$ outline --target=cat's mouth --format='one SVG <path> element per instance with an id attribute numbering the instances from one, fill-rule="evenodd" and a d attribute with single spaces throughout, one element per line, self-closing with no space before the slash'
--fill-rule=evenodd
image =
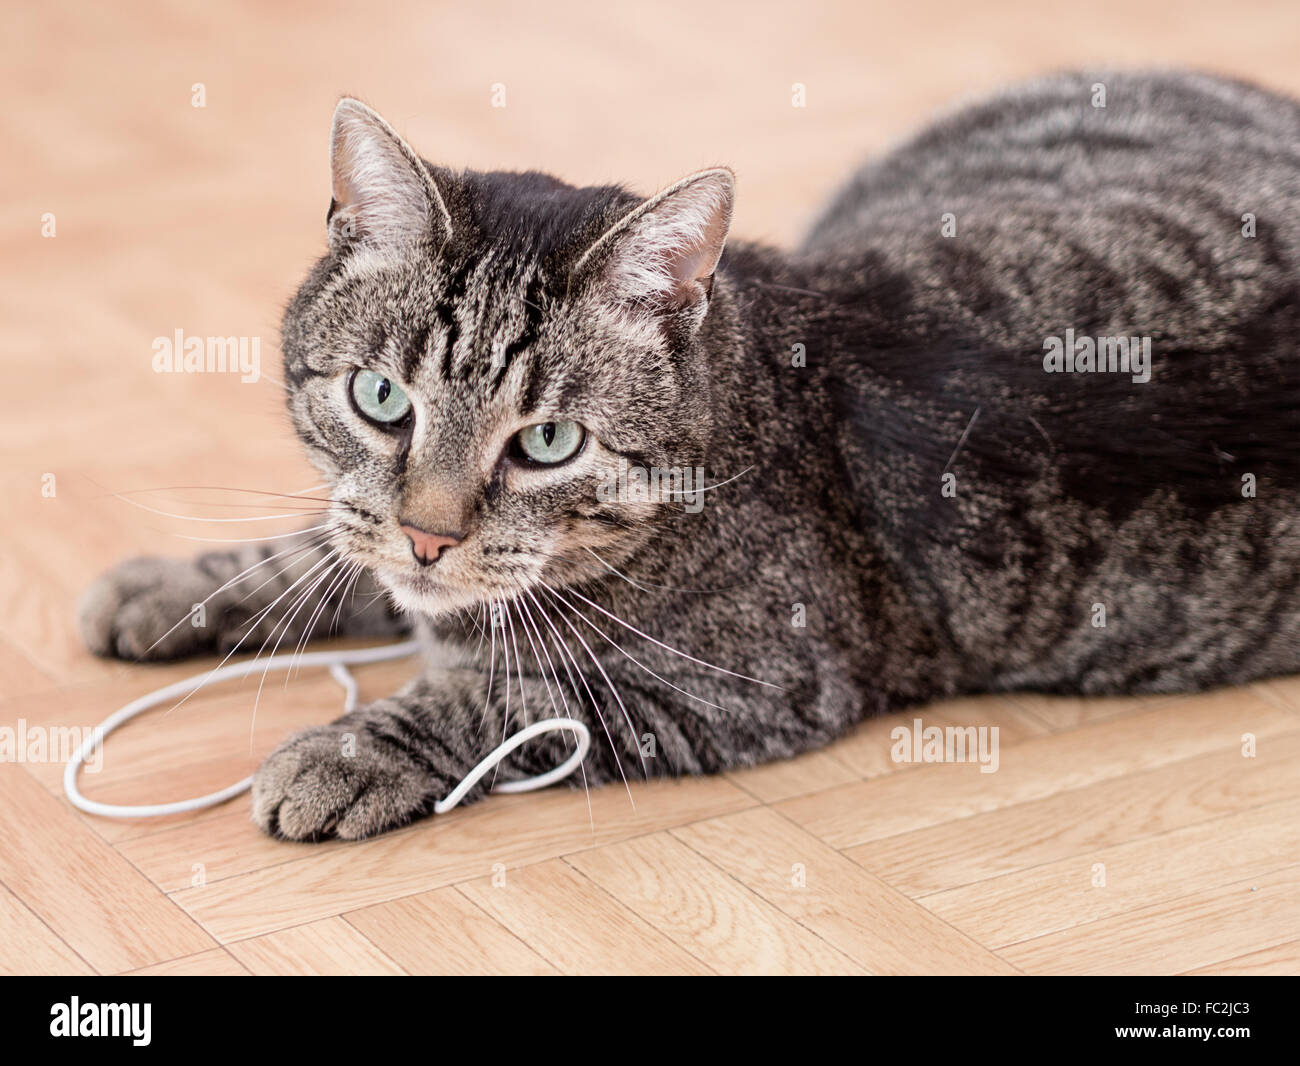
<path id="1" fill-rule="evenodd" d="M 422 594 L 430 595 L 447 592 L 448 587 L 443 583 L 435 580 L 426 574 L 397 571 L 387 571 L 384 576 L 392 583 Z"/>
<path id="2" fill-rule="evenodd" d="M 395 604 L 405 611 L 433 615 L 440 615 L 481 602 L 481 596 L 459 584 L 440 580 L 426 573 L 393 568 L 377 568 L 375 572 L 377 577 L 387 588 Z"/>
<path id="3" fill-rule="evenodd" d="M 381 567 L 375 569 L 375 575 L 388 590 L 395 604 L 406 611 L 436 614 L 453 609 L 459 597 L 456 590 L 425 573 L 408 571 L 396 568 Z"/>

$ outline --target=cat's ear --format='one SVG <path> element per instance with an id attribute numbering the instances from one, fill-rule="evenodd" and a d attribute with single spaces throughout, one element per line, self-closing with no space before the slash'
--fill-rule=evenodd
<path id="1" fill-rule="evenodd" d="M 331 138 L 332 203 L 327 217 L 330 245 L 335 251 L 352 244 L 383 248 L 408 244 L 427 234 L 444 238 L 450 235 L 451 219 L 442 195 L 422 161 L 382 117 L 357 99 L 343 98 L 334 112 Z"/>
<path id="2" fill-rule="evenodd" d="M 713 275 L 723 251 L 732 216 L 734 200 L 734 174 L 727 168 L 715 168 L 694 173 L 654 196 L 618 220 L 583 255 L 574 270 L 578 271 L 591 264 L 598 271 L 601 282 L 618 301 L 659 314 L 695 309 L 700 319 L 711 295 Z"/>

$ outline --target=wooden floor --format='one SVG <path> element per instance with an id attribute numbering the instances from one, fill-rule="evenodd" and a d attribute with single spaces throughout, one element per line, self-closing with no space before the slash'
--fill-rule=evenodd
<path id="1" fill-rule="evenodd" d="M 94 660 L 80 648 L 71 618 L 78 593 L 97 572 L 130 553 L 195 551 L 194 537 L 258 536 L 274 525 L 183 523 L 132 509 L 110 493 L 190 484 L 290 491 L 315 483 L 283 415 L 275 336 L 279 310 L 323 241 L 328 116 L 339 92 L 356 92 L 380 108 L 426 155 L 452 165 L 546 168 L 575 181 L 625 180 L 647 192 L 700 165 L 728 161 L 739 171 L 738 234 L 789 242 L 854 161 L 899 137 L 938 105 L 1031 72 L 1090 63 L 1212 66 L 1300 93 L 1295 3 L 1167 6 L 1130 0 L 1075 5 L 1074 15 L 1013 3 L 771 5 L 682 4 L 649 15 L 642 6 L 510 5 L 392 4 L 391 13 L 333 4 L 264 5 L 29 5 L 9 13 L 0 46 L 7 193 L 0 207 L 0 368 L 0 728 L 29 731 L 92 725 L 125 701 L 201 668 L 194 663 L 148 669 Z M 1230 691 L 1157 701 L 982 698 L 917 711 L 924 724 L 998 727 L 1001 766 L 894 763 L 889 732 L 915 716 L 870 723 L 829 750 L 783 765 L 675 784 L 500 797 L 370 842 L 311 846 L 271 842 L 250 825 L 246 798 L 201 815 L 127 824 L 80 815 L 63 800 L 57 761 L 0 762 L 0 973 L 796 972 L 801 973 L 1293 973 L 1300 969 L 1300 679 Z M 89 796 L 123 804 L 177 799 L 235 781 L 289 731 L 336 716 L 341 694 L 326 676 L 309 672 L 289 683 L 269 681 L 253 724 L 254 682 L 233 684 L 137 722 L 109 741 L 104 772 L 82 778 Z M 187 334 L 261 337 L 267 375 L 261 382 L 151 371 L 153 337 Z M 158 508 L 226 518 L 256 512 L 216 506 L 223 493 L 170 491 L 151 497 Z M 408 667 L 391 663 L 362 670 L 363 697 L 386 694 Z M 806 85 L 807 108 L 790 107 L 793 83 Z M 494 85 L 505 85 L 507 107 L 490 106 Z"/>

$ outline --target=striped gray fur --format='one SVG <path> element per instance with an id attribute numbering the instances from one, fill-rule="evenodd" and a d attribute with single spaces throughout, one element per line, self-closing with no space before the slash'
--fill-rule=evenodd
<path id="1" fill-rule="evenodd" d="M 710 280 L 730 215 L 730 173 L 703 171 L 650 203 L 618 187 L 573 188 L 545 175 L 459 172 L 423 163 L 379 118 L 351 100 L 339 106 L 330 245 L 285 314 L 283 342 L 292 421 L 331 488 L 326 530 L 278 577 L 279 559 L 214 597 L 206 631 L 186 626 L 150 647 L 191 605 L 259 559 L 257 546 L 188 563 L 148 559 L 125 564 L 88 593 L 82 625 L 95 652 L 165 659 L 234 645 L 261 611 L 284 595 L 247 640 L 255 647 L 319 572 L 350 562 L 368 590 L 339 607 L 345 634 L 420 632 L 429 647 L 426 666 L 400 693 L 286 740 L 257 773 L 253 817 L 269 832 L 293 839 L 369 836 L 423 815 L 489 750 L 528 719 L 567 713 L 588 722 L 595 740 L 584 781 L 709 772 L 787 757 L 825 744 L 867 716 L 954 694 L 1017 689 L 1093 694 L 1189 691 L 1300 670 L 1300 107 L 1249 85 L 1188 73 L 1055 76 L 956 111 L 850 179 L 795 251 L 731 241 Z M 1151 339 L 1151 376 L 1045 373 L 1044 340 L 1066 332 Z M 603 501 L 597 488 L 621 460 L 660 469 L 704 467 L 704 503 Z M 561 468 L 519 469 L 503 450 L 514 427 L 563 417 L 587 426 L 587 449 Z M 402 433 L 369 426 L 348 404 L 347 374 L 371 368 L 400 383 L 416 406 Z M 398 525 L 408 517 L 465 535 L 431 567 L 419 568 Z M 547 770 L 564 758 L 569 740 L 557 734 L 524 747 L 499 772 L 507 781 Z M 332 589 L 328 579 L 287 627 L 286 646 L 303 637 L 317 598 Z"/>

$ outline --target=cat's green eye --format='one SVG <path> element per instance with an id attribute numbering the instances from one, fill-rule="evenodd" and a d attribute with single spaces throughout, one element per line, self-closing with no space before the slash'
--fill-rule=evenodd
<path id="1" fill-rule="evenodd" d="M 516 447 L 521 456 L 533 463 L 551 465 L 562 462 L 574 456 L 581 448 L 585 440 L 585 430 L 580 424 L 570 421 L 553 421 L 526 427 L 515 436 Z"/>
<path id="2" fill-rule="evenodd" d="M 388 427 L 405 420 L 411 409 L 410 400 L 399 386 L 383 375 L 374 371 L 361 369 L 354 372 L 349 383 L 349 390 L 354 406 L 363 417 L 382 426 Z"/>

